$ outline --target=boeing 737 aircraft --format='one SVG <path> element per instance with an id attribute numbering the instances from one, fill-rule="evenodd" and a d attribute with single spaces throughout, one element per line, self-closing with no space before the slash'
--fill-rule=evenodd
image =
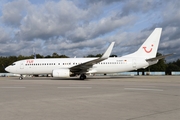
<path id="1" fill-rule="evenodd" d="M 5 70 L 12 73 L 19 74 L 21 75 L 19 79 L 23 79 L 22 75 L 44 74 L 52 74 L 53 77 L 67 77 L 78 76 L 82 80 L 86 79 L 86 75 L 90 74 L 99 73 L 114 73 L 128 71 L 136 70 L 141 68 L 145 68 L 158 62 L 158 60 L 170 55 L 160 56 L 156 57 L 158 47 L 162 30 L 162 28 L 156 28 L 146 40 L 140 47 L 137 51 L 131 54 L 120 57 L 115 57 L 111 58 L 109 57 L 113 48 L 114 44 L 114 42 L 112 42 L 106 51 L 102 56 L 103 57 L 95 58 L 63 58 L 35 59 L 30 59 L 22 60 L 15 62 L 11 65 L 5 68 Z"/>

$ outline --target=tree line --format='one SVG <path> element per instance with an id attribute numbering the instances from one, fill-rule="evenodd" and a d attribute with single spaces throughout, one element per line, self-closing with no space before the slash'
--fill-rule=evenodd
<path id="1" fill-rule="evenodd" d="M 166 59 L 163 59 L 159 60 L 157 64 L 147 67 L 149 68 L 144 69 L 140 69 L 137 71 L 165 71 L 166 73 L 166 74 L 170 75 L 172 71 L 180 71 L 180 59 L 177 60 L 172 62 L 167 63 L 165 60 Z M 20 55 L 18 56 L 14 56 L 2 57 L 1 55 L 0 60 L 0 65 L 1 63 L 0 72 L 1 73 L 7 72 L 3 69 L 7 66 L 10 65 L 14 62 L 19 60 L 30 59 L 34 59 L 34 55 L 28 56 L 24 56 Z M 42 56 L 44 55 L 36 54 L 37 59 L 38 58 L 69 58 L 68 56 L 64 55 L 60 55 L 56 53 L 51 54 L 53 55 Z M 86 57 L 100 57 L 103 55 L 101 54 L 93 55 L 91 54 L 87 56 L 83 56 Z M 117 55 L 112 55 L 109 57 L 117 57 Z M 157 56 L 159 56 L 162 54 L 158 53 L 157 52 Z"/>

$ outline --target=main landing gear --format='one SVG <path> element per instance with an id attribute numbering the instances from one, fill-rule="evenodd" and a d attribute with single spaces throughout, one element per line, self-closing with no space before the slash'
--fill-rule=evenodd
<path id="1" fill-rule="evenodd" d="M 19 78 L 21 81 L 23 78 L 23 76 L 21 74 Z"/>
<path id="2" fill-rule="evenodd" d="M 86 79 L 86 75 L 85 74 L 81 74 L 79 79 L 82 80 Z"/>

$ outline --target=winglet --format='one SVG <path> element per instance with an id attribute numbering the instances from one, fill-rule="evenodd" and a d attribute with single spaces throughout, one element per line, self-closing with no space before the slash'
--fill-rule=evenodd
<path id="1" fill-rule="evenodd" d="M 164 55 L 153 58 L 148 59 L 146 60 L 147 62 L 150 61 L 154 61 L 159 60 L 164 58 L 175 54 L 176 53 L 172 53 L 170 54 Z"/>
<path id="2" fill-rule="evenodd" d="M 115 42 L 112 42 L 109 46 L 105 53 L 103 55 L 100 59 L 105 59 L 109 58 L 110 55 L 113 48 Z"/>

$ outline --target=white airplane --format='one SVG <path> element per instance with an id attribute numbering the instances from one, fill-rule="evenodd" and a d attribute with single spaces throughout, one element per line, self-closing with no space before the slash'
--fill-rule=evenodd
<path id="1" fill-rule="evenodd" d="M 113 73 L 129 71 L 136 70 L 141 68 L 145 68 L 149 66 L 157 63 L 159 59 L 165 58 L 165 57 L 170 55 L 171 54 L 167 55 L 156 57 L 158 47 L 162 30 L 162 28 L 156 28 L 147 39 L 141 46 L 137 51 L 131 54 L 120 57 L 109 57 L 113 48 L 114 44 L 114 42 L 112 42 L 106 51 L 102 56 L 103 57 L 95 58 L 60 58 L 38 59 L 30 59 L 22 60 L 15 62 L 11 65 L 5 68 L 5 70 L 11 73 L 19 74 L 21 75 L 18 79 L 23 79 L 23 75 L 42 74 L 52 74 L 53 77 L 69 77 L 78 76 L 82 80 L 86 79 L 86 75 L 91 74 L 98 73 L 102 73 L 104 74 L 109 73 Z"/>

